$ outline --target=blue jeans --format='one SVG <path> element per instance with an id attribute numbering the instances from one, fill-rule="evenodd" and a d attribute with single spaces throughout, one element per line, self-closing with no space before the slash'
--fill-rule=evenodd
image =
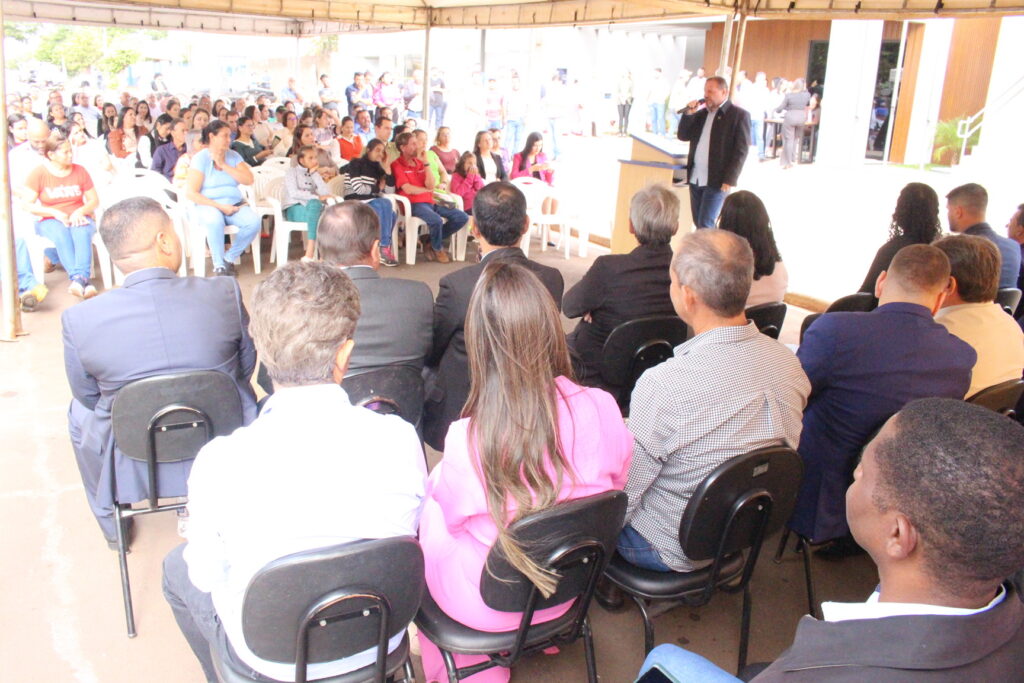
<path id="1" fill-rule="evenodd" d="M 632 564 L 645 569 L 664 572 L 673 571 L 663 563 L 659 555 L 647 539 L 645 538 L 631 526 L 627 524 L 620 534 L 617 541 L 617 550 L 622 557 Z"/>
<path id="2" fill-rule="evenodd" d="M 764 123 L 764 119 L 751 119 L 751 136 L 752 144 L 757 148 L 759 159 L 765 159 Z"/>
<path id="3" fill-rule="evenodd" d="M 727 193 L 719 188 L 689 184 L 690 193 L 691 213 L 696 228 L 714 228 L 723 203 Z"/>
<path id="4" fill-rule="evenodd" d="M 552 153 L 551 158 L 558 158 L 560 149 L 559 144 L 560 118 L 548 118 L 548 123 L 551 140 Z"/>
<path id="5" fill-rule="evenodd" d="M 656 103 L 654 104 L 649 104 L 649 108 L 652 131 L 653 134 L 661 136 L 665 135 L 664 104 L 660 103 Z"/>
<path id="6" fill-rule="evenodd" d="M 92 241 L 96 228 L 94 221 L 90 218 L 85 225 L 70 227 L 55 218 L 44 218 L 36 223 L 36 233 L 54 242 L 61 262 L 66 270 L 70 280 L 78 282 L 83 285 L 87 285 L 90 277 L 92 254 Z"/>
<path id="7" fill-rule="evenodd" d="M 520 151 L 525 140 L 523 133 L 524 124 L 522 119 L 514 120 L 511 119 L 506 122 L 505 135 L 506 148 L 514 153 Z M 510 172 L 510 168 L 505 170 Z"/>
<path id="8" fill-rule="evenodd" d="M 682 116 L 675 111 L 670 111 L 669 114 L 670 128 L 668 132 L 669 137 L 676 138 L 677 136 L 679 125 Z"/>
<path id="9" fill-rule="evenodd" d="M 656 666 L 672 680 L 677 680 L 681 682 L 698 681 L 702 683 L 734 683 L 740 680 L 717 666 L 703 657 L 672 644 L 662 644 L 653 649 L 648 655 L 644 662 L 638 675 L 640 677 Z"/>
<path id="10" fill-rule="evenodd" d="M 495 129 L 502 130 L 503 128 L 501 120 L 494 120 L 488 119 L 486 123 L 488 130 Z"/>
<path id="11" fill-rule="evenodd" d="M 447 102 L 439 106 L 430 106 L 428 110 L 429 124 L 431 128 L 436 129 L 444 125 L 443 124 L 444 118 L 447 106 Z"/>
<path id="12" fill-rule="evenodd" d="M 418 202 L 411 204 L 413 216 L 421 219 L 427 224 L 430 234 L 431 246 L 435 251 L 443 249 L 443 240 L 456 232 L 464 226 L 468 220 L 468 215 L 459 210 L 429 203 Z"/>
<path id="13" fill-rule="evenodd" d="M 29 251 L 26 242 L 22 238 L 17 238 L 15 242 L 16 260 L 16 268 L 18 280 L 18 292 L 20 294 L 35 287 L 39 284 L 33 273 Z"/>
<path id="14" fill-rule="evenodd" d="M 380 247 L 387 247 L 391 246 L 392 240 L 392 236 L 395 220 L 395 213 L 390 200 L 383 198 L 375 198 L 365 203 L 377 214 L 380 224 Z"/>
<path id="15" fill-rule="evenodd" d="M 229 217 L 215 207 L 203 205 L 195 205 L 195 219 L 207 233 L 209 247 L 214 268 L 223 268 L 226 261 L 237 262 L 244 251 L 259 235 L 260 219 L 248 205 L 240 207 L 238 211 Z M 229 225 L 239 227 L 231 248 L 226 254 L 224 248 L 225 227 Z"/>
<path id="16" fill-rule="evenodd" d="M 406 110 L 405 113 L 405 118 L 413 118 L 417 120 L 417 123 L 421 122 L 422 118 L 422 111 Z"/>

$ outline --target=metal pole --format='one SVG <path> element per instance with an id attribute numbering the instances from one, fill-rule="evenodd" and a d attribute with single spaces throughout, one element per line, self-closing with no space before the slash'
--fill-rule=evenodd
<path id="1" fill-rule="evenodd" d="M 725 72 L 725 68 L 729 63 L 729 59 L 731 51 L 732 32 L 733 22 L 733 15 L 731 12 L 726 18 L 723 28 L 722 43 L 719 63 L 719 67 L 716 71 L 716 75 L 723 75 Z"/>
<path id="2" fill-rule="evenodd" d="M 739 23 L 734 43 L 733 54 L 732 72 L 730 80 L 731 91 L 734 96 L 735 94 L 738 82 L 738 75 L 741 69 L 742 58 L 745 40 L 745 32 L 747 21 L 746 4 L 741 11 Z"/>
<path id="3" fill-rule="evenodd" d="M 430 84 L 430 55 L 431 21 L 430 9 L 428 10 L 426 23 L 423 56 L 423 81 L 421 85 L 421 117 L 425 125 L 422 126 L 424 130 L 429 129 L 430 119 L 430 99 L 431 95 Z"/>
<path id="4" fill-rule="evenodd" d="M 487 68 L 486 65 L 486 29 L 480 29 L 480 56 L 481 78 L 481 82 L 473 85 L 483 85 L 486 81 Z"/>
<path id="5" fill-rule="evenodd" d="M 889 124 L 887 128 L 886 137 L 883 153 L 883 164 L 888 164 L 890 157 L 890 149 L 895 123 L 895 117 L 899 91 L 902 77 L 903 66 L 908 28 L 908 22 L 903 20 L 902 25 L 900 44 L 896 65 L 896 73 L 893 86 L 893 91 L 889 109 Z"/>
<path id="6" fill-rule="evenodd" d="M 20 303 L 18 295 L 17 276 L 15 253 L 15 237 L 12 216 L 13 215 L 9 169 L 6 84 L 6 66 L 3 45 L 3 37 L 0 35 L 0 116 L 3 122 L 0 138 L 0 214 L 0 270 L 0 294 L 2 298 L 3 325 L 0 331 L 0 341 L 17 341 L 17 337 L 24 333 L 21 326 Z M 0 26 L 4 22 L 3 4 L 0 2 Z"/>

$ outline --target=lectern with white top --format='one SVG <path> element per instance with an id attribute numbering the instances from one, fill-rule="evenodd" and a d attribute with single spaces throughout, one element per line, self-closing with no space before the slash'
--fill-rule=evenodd
<path id="1" fill-rule="evenodd" d="M 676 238 L 692 230 L 693 224 L 690 211 L 689 192 L 685 184 L 675 185 L 674 181 L 684 178 L 689 144 L 676 139 L 646 134 L 631 136 L 633 141 L 630 159 L 620 159 L 620 169 L 615 218 L 611 241 L 611 253 L 627 253 L 637 245 L 636 239 L 629 231 L 629 211 L 631 199 L 636 192 L 653 183 L 662 183 L 677 193 L 680 200 L 680 228 Z"/>

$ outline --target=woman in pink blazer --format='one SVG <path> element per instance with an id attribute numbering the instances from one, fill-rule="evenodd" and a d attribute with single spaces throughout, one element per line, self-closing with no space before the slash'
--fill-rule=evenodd
<path id="1" fill-rule="evenodd" d="M 427 587 L 436 603 L 451 617 L 468 626 L 485 631 L 508 631 L 517 628 L 521 614 L 495 611 L 485 605 L 480 594 L 480 575 L 491 547 L 500 542 L 511 562 L 543 591 L 551 592 L 555 584 L 553 578 L 530 560 L 507 534 L 506 528 L 521 517 L 565 501 L 625 487 L 634 442 L 612 397 L 602 390 L 582 387 L 572 382 L 570 361 L 556 305 L 537 277 L 522 265 L 497 259 L 485 268 L 470 302 L 466 325 L 466 341 L 472 381 L 463 419 L 452 423 L 446 438 L 444 457 L 431 473 L 420 525 L 420 542 L 424 550 Z M 448 680 L 438 648 L 420 634 L 423 667 L 428 681 Z M 509 681 L 510 671 L 496 666 L 467 679 L 475 683 Z M 566 612 L 571 602 L 536 612 L 533 623 L 548 621 Z M 522 479 L 523 468 L 536 473 L 540 483 L 532 491 Z M 486 660 L 482 656 L 454 655 L 459 667 Z"/>
<path id="2" fill-rule="evenodd" d="M 543 151 L 543 136 L 536 131 L 528 135 L 523 150 L 513 156 L 510 174 L 511 179 L 526 177 L 535 178 L 552 187 L 553 183 L 554 171 L 547 157 Z M 542 214 L 556 214 L 558 210 L 558 201 L 555 197 L 547 196 L 543 199 Z"/>

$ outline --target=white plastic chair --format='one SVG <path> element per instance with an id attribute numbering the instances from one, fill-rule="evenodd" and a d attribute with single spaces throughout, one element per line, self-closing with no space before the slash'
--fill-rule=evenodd
<path id="1" fill-rule="evenodd" d="M 395 207 L 396 214 L 395 238 L 392 245 L 397 246 L 397 238 L 399 225 L 404 228 L 406 236 L 406 265 L 415 265 L 417 241 L 421 230 L 427 229 L 427 224 L 422 220 L 412 215 L 411 204 L 406 197 L 396 194 L 381 194 L 382 197 L 390 199 Z"/>
<path id="2" fill-rule="evenodd" d="M 304 236 L 308 230 L 306 222 L 287 221 L 284 217 L 282 206 L 286 199 L 285 195 L 284 178 L 278 177 L 270 180 L 265 187 L 266 201 L 273 212 L 274 225 L 272 259 L 276 253 L 277 268 L 286 265 L 288 258 L 288 249 L 292 232 L 299 232 Z"/>
<path id="3" fill-rule="evenodd" d="M 397 259 L 398 257 L 400 226 L 401 225 L 398 207 L 397 195 L 381 195 L 381 198 L 388 199 L 392 206 L 392 209 L 396 216 L 396 220 L 392 229 L 392 249 Z M 335 197 L 327 203 L 336 203 L 344 200 L 345 191 L 345 187 L 348 177 L 344 172 L 327 182 L 331 193 Z M 361 200 L 366 203 L 372 200 Z"/>
<path id="4" fill-rule="evenodd" d="M 527 212 L 530 219 L 531 230 L 534 225 L 539 229 L 542 252 L 547 250 L 552 225 L 559 225 L 561 229 L 559 247 L 564 248 L 565 258 L 569 260 L 571 251 L 571 224 L 576 224 L 579 237 L 579 256 L 586 257 L 590 231 L 574 216 L 564 211 L 554 214 L 543 214 L 543 204 L 546 199 L 559 199 L 551 186 L 541 180 L 531 177 L 520 177 L 510 181 L 522 190 L 527 200 Z M 521 243 L 522 250 L 528 257 L 532 231 L 528 231 Z"/>
<path id="5" fill-rule="evenodd" d="M 193 274 L 198 277 L 205 277 L 206 271 L 207 233 L 195 215 L 195 204 L 186 198 L 183 190 L 181 204 L 188 227 L 188 238 L 191 245 Z M 261 274 L 261 253 L 260 236 L 257 234 L 250 247 L 253 258 L 255 274 Z M 225 224 L 224 234 L 233 238 L 238 232 L 238 228 L 231 225 Z M 245 189 L 249 186 L 240 186 L 245 198 Z"/>
<path id="6" fill-rule="evenodd" d="M 191 253 L 195 253 L 191 248 L 191 242 L 185 213 L 180 203 L 170 197 L 161 189 L 154 189 L 161 186 L 146 177 L 140 182 L 126 182 L 105 188 L 101 197 L 101 203 L 97 213 L 97 225 L 104 209 L 122 200 L 137 197 L 147 197 L 157 202 L 167 213 L 183 247 L 183 257 L 179 272 L 180 276 L 187 276 L 187 256 Z M 126 277 L 114 264 L 113 269 L 114 284 L 120 286 Z M 176 192 L 177 197 L 184 191 L 166 184 Z M 160 175 L 161 180 L 167 180 Z M 103 251 L 107 252 L 104 244 Z M 100 253 L 99 246 L 96 253 Z"/>
<path id="7" fill-rule="evenodd" d="M 453 256 L 456 261 L 465 261 L 468 242 L 469 228 L 469 221 L 452 236 L 451 235 Z M 463 198 L 457 194 L 437 191 L 434 191 L 434 197 L 452 202 L 458 210 L 465 211 L 464 202 Z"/>
<path id="8" fill-rule="evenodd" d="M 291 157 L 281 157 L 271 156 L 264 160 L 264 161 L 258 168 L 271 170 L 278 169 L 285 171 L 291 166 Z"/>

